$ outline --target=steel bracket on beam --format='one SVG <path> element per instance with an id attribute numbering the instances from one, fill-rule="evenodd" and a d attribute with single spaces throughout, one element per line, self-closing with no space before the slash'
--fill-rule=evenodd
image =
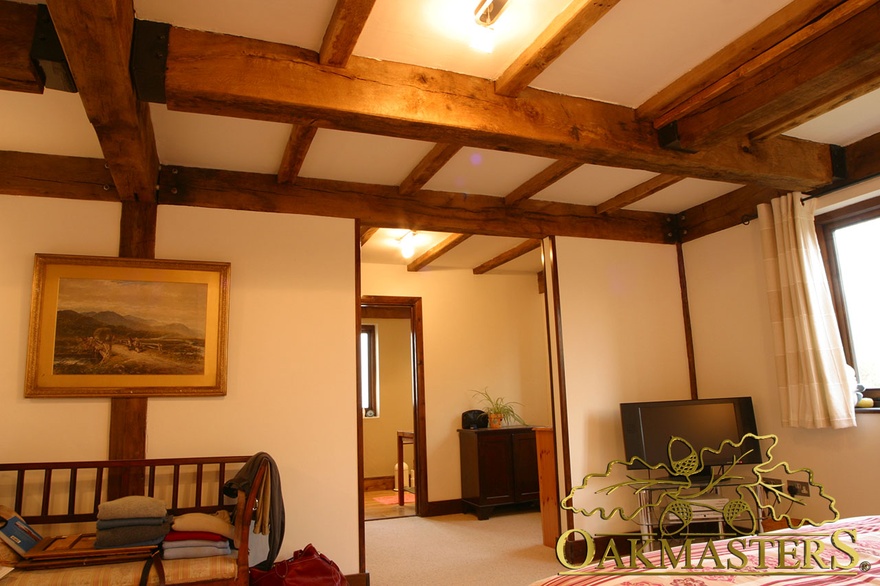
<path id="1" fill-rule="evenodd" d="M 130 67 L 135 90 L 138 100 L 146 102 L 161 103 L 166 103 L 165 88 L 165 76 L 168 53 L 168 43 L 170 28 L 170 24 L 143 20 L 135 20 L 134 26 Z"/>

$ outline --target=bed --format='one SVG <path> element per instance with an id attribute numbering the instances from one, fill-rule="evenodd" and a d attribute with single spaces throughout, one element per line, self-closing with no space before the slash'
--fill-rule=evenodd
<path id="1" fill-rule="evenodd" d="M 668 556 L 670 552 L 681 556 L 680 548 L 670 548 L 669 553 L 659 550 L 643 553 L 644 558 L 623 557 L 620 570 L 612 558 L 607 559 L 600 570 L 595 563 L 582 569 L 568 571 L 560 564 L 561 574 L 535 582 L 531 586 L 709 586 L 732 585 L 775 586 L 794 585 L 798 586 L 880 584 L 880 515 L 842 519 L 816 527 L 805 526 L 797 530 L 786 529 L 753 536 L 712 542 L 718 554 L 716 559 L 709 550 L 700 570 L 697 561 L 707 549 L 706 543 L 694 543 L 692 547 L 692 569 L 686 569 L 681 562 L 673 568 Z M 662 555 L 666 563 L 666 569 L 647 569 L 646 562 L 659 567 Z M 779 564 L 779 542 L 784 543 L 783 568 Z M 803 553 L 806 546 L 811 553 L 805 563 Z M 832 557 L 837 560 L 837 568 L 831 568 Z M 602 552 L 598 552 L 594 560 L 601 559 Z M 719 560 L 723 570 L 716 571 Z M 728 545 L 736 554 L 727 553 Z M 764 556 L 761 562 L 761 548 Z"/>

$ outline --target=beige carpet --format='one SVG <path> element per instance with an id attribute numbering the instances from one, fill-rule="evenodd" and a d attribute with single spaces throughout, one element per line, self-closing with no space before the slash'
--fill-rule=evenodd
<path id="1" fill-rule="evenodd" d="M 542 545 L 540 513 L 536 512 L 498 512 L 488 520 L 478 521 L 474 515 L 464 514 L 425 518 L 414 517 L 369 521 L 365 523 L 366 545 L 366 564 L 372 586 L 437 585 L 449 586 L 490 585 L 527 585 L 536 580 L 553 575 L 564 569 L 555 558 L 555 549 Z"/>

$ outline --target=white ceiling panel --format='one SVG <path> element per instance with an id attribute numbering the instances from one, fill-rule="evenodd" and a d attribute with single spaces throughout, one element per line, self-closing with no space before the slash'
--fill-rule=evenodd
<path id="1" fill-rule="evenodd" d="M 282 154 L 290 134 L 290 125 L 278 123 L 170 111 L 163 105 L 151 103 L 151 114 L 161 164 L 212 168 L 269 174 L 277 174 Z"/>
<path id="2" fill-rule="evenodd" d="M 742 185 L 689 178 L 683 180 L 625 208 L 628 210 L 651 211 L 674 214 L 698 205 L 741 187 Z"/>
<path id="3" fill-rule="evenodd" d="M 574 95 L 635 107 L 641 104 L 660 90 L 788 3 L 788 0 L 703 0 L 693 1 L 667 0 L 622 0 L 580 39 L 533 82 L 532 86 L 559 93 Z"/>
<path id="4" fill-rule="evenodd" d="M 514 153 L 471 148 L 463 148 L 425 185 L 425 189 L 434 190 L 498 196 L 504 196 L 547 167 L 553 161 L 543 158 Z"/>
<path id="5" fill-rule="evenodd" d="M 538 193 L 533 199 L 548 201 L 554 201 L 585 205 L 597 205 L 624 191 L 642 183 L 658 175 L 649 171 L 590 165 L 583 165 L 560 180 Z"/>
<path id="6" fill-rule="evenodd" d="M 399 185 L 424 156 L 432 149 L 433 143 L 373 135 L 321 129 L 315 135 L 299 175 L 306 177 L 338 180 L 385 185 Z"/>
<path id="7" fill-rule="evenodd" d="M 864 138 L 880 132 L 880 116 L 865 115 L 868 113 L 880 114 L 880 90 L 877 90 L 855 99 L 823 115 L 805 123 L 787 132 L 787 135 L 812 141 L 829 143 L 845 146 Z"/>
<path id="8" fill-rule="evenodd" d="M 46 89 L 43 94 L 37 94 L 0 91 L 0 150 L 16 151 L 99 158 L 104 157 L 94 129 L 88 119 L 78 94 Z"/>

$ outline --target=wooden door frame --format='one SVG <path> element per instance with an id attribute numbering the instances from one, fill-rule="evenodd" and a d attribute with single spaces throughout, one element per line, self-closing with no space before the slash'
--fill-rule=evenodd
<path id="1" fill-rule="evenodd" d="M 413 337 L 413 383 L 415 388 L 413 405 L 414 463 L 416 470 L 416 514 L 423 517 L 428 508 L 426 431 L 425 433 L 425 395 L 424 352 L 422 310 L 422 299 L 417 297 L 379 296 L 362 295 L 360 305 L 383 308 L 405 308 L 409 311 L 410 327 Z M 363 471 L 363 428 L 359 425 L 359 469 Z M 360 501 L 363 501 L 363 482 L 360 478 Z M 364 517 L 362 513 L 360 521 L 363 527 Z M 360 315 L 360 306 L 357 313 Z"/>

